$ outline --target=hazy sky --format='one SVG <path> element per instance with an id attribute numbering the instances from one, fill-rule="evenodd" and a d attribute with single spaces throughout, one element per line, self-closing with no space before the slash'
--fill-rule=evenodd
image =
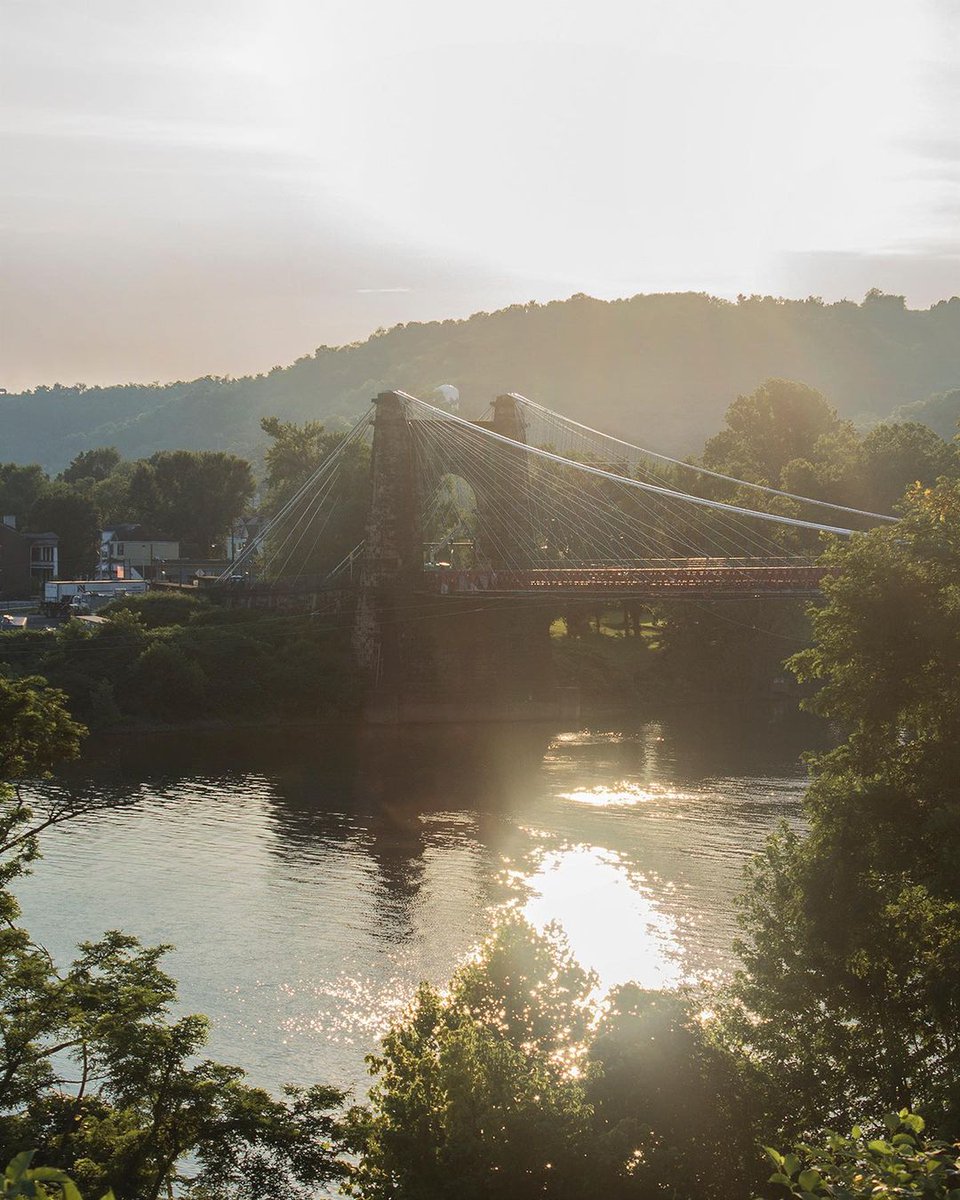
<path id="1" fill-rule="evenodd" d="M 82 0 L 0 0 L 0 163 L 0 386 L 159 379 L 257 371 L 400 321 L 443 317 L 583 291 L 605 297 L 668 289 L 860 298 L 870 285 L 902 293 L 922 307 L 960 291 L 960 8 L 951 0 L 599 0 L 563 5 L 553 0 Z"/>

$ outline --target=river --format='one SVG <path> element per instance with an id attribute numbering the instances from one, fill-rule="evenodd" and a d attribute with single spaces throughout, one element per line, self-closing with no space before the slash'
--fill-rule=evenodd
<path id="1" fill-rule="evenodd" d="M 597 970 L 605 987 L 630 979 L 661 987 L 730 970 L 735 898 L 745 861 L 781 819 L 798 824 L 806 779 L 799 755 L 824 739 L 813 720 L 777 711 L 694 709 L 649 720 L 568 730 L 538 726 L 339 728 L 133 735 L 90 739 L 82 759 L 44 787 L 122 803 L 122 807 L 79 818 L 44 835 L 44 859 L 18 888 L 27 927 L 62 962 L 79 941 L 119 927 L 150 943 L 174 943 L 167 965 L 180 981 L 182 1007 L 212 1017 L 211 1055 L 244 1067 L 258 1085 L 323 1082 L 364 1091 L 364 1056 L 422 978 L 441 982 L 482 937 L 502 905 L 519 905 L 537 925 L 559 921 L 582 963 Z"/>

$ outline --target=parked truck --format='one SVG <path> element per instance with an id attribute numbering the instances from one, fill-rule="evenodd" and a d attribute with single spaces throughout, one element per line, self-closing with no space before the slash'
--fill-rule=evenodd
<path id="1" fill-rule="evenodd" d="M 146 592 L 148 583 L 144 580 L 51 580 L 44 583 L 44 593 L 40 608 L 42 614 L 48 616 L 64 616 L 79 612 L 92 613 L 109 602 L 122 596 Z"/>

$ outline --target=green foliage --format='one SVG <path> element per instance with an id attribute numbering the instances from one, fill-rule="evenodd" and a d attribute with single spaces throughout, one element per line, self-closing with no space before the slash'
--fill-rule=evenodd
<path id="1" fill-rule="evenodd" d="M 37 532 L 53 531 L 59 538 L 59 578 L 87 578 L 92 576 L 97 561 L 99 526 L 98 515 L 92 501 L 66 483 L 50 483 L 45 486 L 31 507 L 28 518 L 30 528 Z"/>
<path id="2" fill-rule="evenodd" d="M 95 483 L 103 482 L 116 470 L 122 459 L 116 447 L 109 446 L 83 451 L 73 458 L 69 465 L 57 477 L 65 483 L 78 484 L 84 481 Z"/>
<path id="3" fill-rule="evenodd" d="M 901 796 L 901 819 L 908 813 L 925 827 L 930 818 L 939 823 L 960 801 L 960 681 L 953 666 L 960 651 L 960 623 L 956 620 L 960 579 L 960 483 L 945 483 L 933 488 L 914 488 L 907 497 L 902 524 L 851 539 L 850 544 L 833 546 L 824 559 L 838 574 L 824 583 L 827 604 L 813 614 L 814 647 L 795 656 L 791 665 L 801 678 L 821 685 L 810 705 L 819 714 L 841 723 L 848 736 L 845 744 L 820 764 L 832 779 L 850 770 L 865 781 L 884 780 Z"/>
<path id="4" fill-rule="evenodd" d="M 861 449 L 864 485 L 863 500 L 877 511 L 890 512 L 898 504 L 909 487 L 918 483 L 928 485 L 933 484 L 942 476 L 956 476 L 960 471 L 957 446 L 947 442 L 928 426 L 915 422 L 887 422 L 876 426 L 864 437 Z"/>
<path id="5" fill-rule="evenodd" d="M 35 677 L 12 680 L 0 677 L 0 780 L 18 780 L 46 775 L 60 761 L 76 756 L 84 729 L 72 720 L 65 706 L 66 698 L 62 692 L 48 686 L 45 680 Z"/>
<path id="6" fill-rule="evenodd" d="M 691 602 L 660 606 L 659 649 L 651 681 L 669 695 L 698 701 L 712 696 L 769 697 L 774 690 L 787 691 L 790 682 L 783 669 L 783 659 L 793 650 L 805 644 L 809 637 L 809 624 L 802 602 L 776 596 L 762 600 L 744 599 L 734 604 L 727 602 Z"/>
<path id="7" fill-rule="evenodd" d="M 6 889 L 14 879 L 26 872 L 39 855 L 38 835 L 44 829 L 73 815 L 75 807 L 69 800 L 50 806 L 37 821 L 18 788 L 22 781 L 44 777 L 59 762 L 76 756 L 85 730 L 71 718 L 65 707 L 63 693 L 50 687 L 39 677 L 10 680 L 0 677 L 0 922 L 12 922 L 18 911 L 15 900 Z M 4 960 L 3 940 L 6 930 L 0 933 L 0 971 Z M 0 1010 L 0 1030 L 5 1018 Z"/>
<path id="8" fill-rule="evenodd" d="M 337 1110 L 344 1095 L 329 1088 L 289 1089 L 282 1100 L 246 1084 L 241 1070 L 200 1057 L 207 1034 L 207 1020 L 197 1015 L 175 1016 L 177 985 L 160 967 L 166 947 L 145 948 L 133 937 L 115 931 L 82 946 L 72 966 L 61 971 L 18 922 L 19 908 L 6 886 L 38 858 L 38 834 L 83 810 L 69 796 L 34 813 L 19 793 L 6 790 L 0 797 L 0 1155 L 12 1161 L 4 1178 L 4 1195 L 79 1200 L 78 1186 L 95 1195 L 112 1186 L 119 1200 L 154 1200 L 174 1192 L 207 1200 L 313 1197 L 319 1187 L 343 1175 Z M 62 696 L 37 680 L 0 680 L 0 778 L 28 778 L 43 773 L 59 758 L 75 753 L 80 730 L 63 709 Z M 45 1166 L 31 1167 L 35 1147 Z"/>
<path id="9" fill-rule="evenodd" d="M 370 1094 L 370 1109 L 353 1113 L 354 1138 L 362 1157 L 351 1183 L 351 1193 L 364 1198 L 477 1198 L 494 1195 L 518 1199 L 532 1195 L 571 1197 L 585 1194 L 589 1114 L 582 1083 L 573 1070 L 583 1057 L 583 1044 L 590 1015 L 589 994 L 596 981 L 578 967 L 558 938 L 539 935 L 518 918 L 507 918 L 474 961 L 459 969 L 444 996 L 428 985 L 422 985 L 411 1008 L 384 1037 L 381 1052 L 368 1061 L 376 1080 Z"/>
<path id="10" fill-rule="evenodd" d="M 133 510 L 130 495 L 131 486 L 137 465 L 128 461 L 121 461 L 113 471 L 105 478 L 95 482 L 89 488 L 89 494 L 98 512 L 102 528 L 109 528 L 129 521 Z M 86 486 L 85 481 L 78 486 Z"/>
<path id="11" fill-rule="evenodd" d="M 113 601 L 98 611 L 100 616 L 110 617 L 120 612 L 127 612 L 135 615 L 146 629 L 153 629 L 164 626 L 185 624 L 206 606 L 202 598 L 190 592 L 169 590 L 152 590 L 144 593 L 128 595 Z"/>
<path id="12" fill-rule="evenodd" d="M 52 634 L 21 630 L 0 634 L 0 676 L 43 675 L 68 694 L 71 708 L 90 724 L 101 728 L 126 721 L 182 721 L 196 718 L 237 719 L 317 718 L 354 710 L 360 699 L 360 685 L 346 638 L 305 616 L 279 616 L 259 611 L 224 609 L 190 596 L 161 592 L 126 598 L 111 606 L 109 622 L 93 627 L 70 621 Z"/>
<path id="13" fill-rule="evenodd" d="M 884 417 L 906 397 L 923 397 L 960 377 L 960 300 L 948 300 L 922 312 L 905 309 L 897 300 L 856 303 L 746 296 L 732 303 L 703 294 L 642 295 L 609 303 L 581 295 L 548 304 L 520 304 L 465 320 L 409 323 L 341 348 L 321 347 L 287 367 L 241 379 L 210 377 L 167 384 L 76 388 L 58 384 L 3 398 L 4 448 L 9 458 L 40 462 L 57 471 L 82 448 L 110 444 L 132 459 L 177 446 L 224 450 L 257 459 L 264 443 L 258 423 L 263 413 L 278 413 L 283 421 L 323 420 L 329 430 L 355 418 L 377 392 L 398 385 L 426 397 L 442 380 L 456 383 L 467 403 L 481 407 L 507 385 L 589 424 L 634 435 L 656 428 L 658 449 L 693 453 L 716 427 L 729 398 L 773 373 L 806 380 L 830 397 L 845 418 Z"/>
<path id="14" fill-rule="evenodd" d="M 826 560 L 837 574 L 825 583 L 826 604 L 812 614 L 815 645 L 791 660 L 801 679 L 820 686 L 808 705 L 837 724 L 847 737 L 839 746 L 816 759 L 806 804 L 811 828 L 805 837 L 783 830 L 751 868 L 743 901 L 742 966 L 724 1022 L 733 1043 L 744 1047 L 766 1079 L 767 1103 L 773 1122 L 800 1135 L 816 1128 L 850 1125 L 876 1112 L 906 1106 L 922 1113 L 936 1131 L 954 1133 L 960 1124 L 960 888 L 956 867 L 960 846 L 960 691 L 955 665 L 960 658 L 960 483 L 911 490 L 900 526 L 861 535 L 829 549 Z"/>
<path id="15" fill-rule="evenodd" d="M 233 520 L 240 515 L 255 489 L 250 463 L 223 451 L 159 451 L 138 463 L 130 484 L 130 501 L 139 519 L 156 533 L 162 532 L 191 545 L 202 555 L 209 555 L 226 535 Z"/>
<path id="16" fill-rule="evenodd" d="M 264 455 L 266 474 L 266 491 L 265 504 L 267 511 L 275 512 L 283 506 L 335 448 L 340 439 L 338 435 L 327 432 L 322 422 L 314 420 L 298 424 L 272 416 L 261 418 L 260 427 L 272 440 Z"/>
<path id="17" fill-rule="evenodd" d="M 733 1002 L 724 1012 L 724 1029 L 734 1046 L 743 1047 L 764 1079 L 771 1126 L 795 1133 L 857 1121 L 898 1101 L 921 1109 L 938 1130 L 955 1129 L 960 1121 L 957 984 L 960 974 L 960 907 L 894 867 L 884 871 L 881 861 L 871 868 L 862 866 L 863 853 L 843 854 L 853 841 L 836 843 L 816 829 L 808 840 L 783 832 L 751 868 L 743 909 L 746 936 L 738 948 L 744 965 L 733 986 Z"/>
<path id="18" fill-rule="evenodd" d="M 641 690 L 650 686 L 655 666 L 655 656 L 643 638 L 614 638 L 584 630 L 578 636 L 570 635 L 552 640 L 551 647 L 561 685 L 578 687 L 583 698 L 588 701 L 616 699 L 625 703 L 635 701 Z M 570 630 L 572 623 L 569 615 L 565 623 Z"/>
<path id="19" fill-rule="evenodd" d="M 687 1200 L 725 1200 L 760 1182 L 756 1140 L 760 1111 L 754 1102 L 753 1077 L 743 1061 L 715 1041 L 694 995 L 648 992 L 631 984 L 616 990 L 603 1006 L 595 999 L 596 978 L 580 969 L 557 932 L 540 935 L 516 915 L 503 920 L 475 958 L 458 970 L 444 993 L 422 984 L 410 1009 L 388 1030 L 379 1053 L 368 1060 L 375 1078 L 368 1108 L 352 1112 L 353 1143 L 361 1158 L 350 1182 L 352 1194 L 366 1198 L 522 1197 L 537 1195 L 577 1198 L 601 1194 L 613 1200 L 644 1200 L 682 1195 Z"/>
<path id="20" fill-rule="evenodd" d="M 960 475 L 959 450 L 928 429 L 914 423 L 880 424 L 861 439 L 849 422 L 841 421 L 819 392 L 785 380 L 769 380 L 752 394 L 739 396 L 727 410 L 726 428 L 707 442 L 702 460 L 708 467 L 742 479 L 841 504 L 888 513 L 915 481 L 932 486 L 940 475 Z M 730 604 L 667 605 L 661 609 L 660 651 L 654 675 L 670 693 L 694 697 L 712 694 L 762 695 L 785 688 L 782 659 L 809 640 L 809 624 L 798 601 L 768 599 Z M 865 612 L 858 615 L 857 628 L 876 641 L 889 637 L 889 671 L 895 673 L 913 650 L 909 638 L 891 637 L 894 612 L 888 605 L 883 627 Z M 719 498 L 790 515 L 802 515 L 796 503 L 714 481 L 704 481 Z M 914 605 L 915 575 L 904 571 L 899 584 L 906 626 L 923 628 L 926 616 L 922 598 Z M 813 534 L 794 532 L 780 535 L 784 553 L 815 553 L 823 548 Z M 860 671 L 857 692 L 848 693 L 853 706 L 874 689 L 872 678 Z M 871 543 L 856 542 L 858 554 L 878 553 Z M 858 590 L 863 581 L 859 578 L 849 586 Z"/>
<path id="21" fill-rule="evenodd" d="M 162 720 L 181 721 L 198 715 L 204 708 L 207 686 L 207 678 L 201 666 L 180 647 L 166 642 L 153 641 L 137 659 L 125 688 L 131 707 Z"/>
<path id="22" fill-rule="evenodd" d="M 960 1200 L 960 1159 L 956 1156 L 960 1147 L 925 1138 L 923 1118 L 904 1109 L 885 1117 L 883 1135 L 871 1137 L 856 1126 L 849 1137 L 831 1133 L 815 1145 L 802 1144 L 786 1155 L 768 1147 L 766 1153 L 775 1170 L 768 1182 L 777 1186 L 777 1195 L 783 1195 L 783 1189 L 798 1200 L 871 1200 L 882 1197 L 922 1197 L 931 1200 Z"/>
<path id="23" fill-rule="evenodd" d="M 586 1097 L 594 1112 L 592 1147 L 598 1182 L 597 1191 L 613 1200 L 679 1195 L 691 1200 L 747 1195 L 750 1185 L 758 1181 L 755 1148 L 761 1117 L 751 1072 L 741 1055 L 729 1053 L 712 1039 L 710 1015 L 699 1012 L 696 995 L 646 991 L 631 983 L 613 991 L 590 1044 Z"/>
<path id="24" fill-rule="evenodd" d="M 6 1200 L 82 1200 L 81 1194 L 73 1180 L 67 1173 L 51 1167 L 41 1167 L 35 1168 L 31 1166 L 36 1151 L 28 1150 L 15 1155 L 8 1164 L 3 1174 L 0 1195 Z M 113 1200 L 113 1192 L 107 1192 L 102 1200 Z"/>
<path id="25" fill-rule="evenodd" d="M 916 422 L 880 423 L 861 439 L 849 421 L 842 421 L 819 393 L 802 385 L 782 380 L 768 380 L 759 390 L 734 400 L 726 414 L 726 428 L 707 442 L 702 459 L 707 467 L 745 480 L 780 488 L 788 492 L 883 513 L 890 513 L 908 487 L 916 483 L 933 484 L 941 475 L 960 475 L 958 449 L 929 428 Z M 714 492 L 724 498 L 791 514 L 796 512 L 789 502 L 765 498 L 749 491 L 714 483 Z M 794 544 L 805 544 L 796 534 Z"/>
<path id="26" fill-rule="evenodd" d="M 10 515 L 17 517 L 18 528 L 23 528 L 31 509 L 42 493 L 48 481 L 45 471 L 38 463 L 23 465 L 13 462 L 0 463 L 0 517 Z"/>
<path id="27" fill-rule="evenodd" d="M 730 405 L 725 415 L 726 429 L 710 438 L 704 447 L 703 461 L 706 466 L 748 481 L 777 486 L 786 465 L 796 459 L 812 459 L 818 439 L 834 430 L 838 423 L 837 415 L 820 392 L 803 384 L 780 379 L 769 379 L 751 394 L 738 396 Z"/>
<path id="28" fill-rule="evenodd" d="M 143 948 L 136 939 L 114 931 L 80 947 L 80 957 L 62 974 L 21 935 L 17 944 L 7 935 L 0 984 L 8 1013 L 2 1025 L 5 1073 L 0 1082 L 0 1145 L 8 1155 L 25 1146 L 39 1146 L 45 1163 L 70 1171 L 84 1191 L 99 1192 L 111 1185 L 119 1200 L 154 1200 L 176 1183 L 186 1194 L 201 1197 L 310 1197 L 317 1185 L 339 1176 L 336 1120 L 329 1114 L 342 1102 L 342 1093 L 327 1088 L 291 1089 L 283 1101 L 244 1083 L 242 1070 L 199 1057 L 207 1036 L 207 1020 L 197 1016 L 170 1017 L 177 987 L 159 966 L 165 947 Z M 76 1093 L 62 1089 L 57 1067 L 66 1053 L 80 1082 Z M 183 1171 L 186 1155 L 193 1155 L 196 1164 Z"/>
<path id="29" fill-rule="evenodd" d="M 369 449 L 361 442 L 347 447 L 337 469 L 337 502 L 328 519 L 303 545 L 297 537 L 295 555 L 289 561 L 270 562 L 270 574 L 281 577 L 290 572 L 303 576 L 320 575 L 332 568 L 364 538 L 369 492 Z M 339 445 L 343 435 L 326 431 L 322 423 L 310 420 L 302 425 L 267 416 L 261 422 L 261 427 L 273 440 L 265 454 L 267 492 L 265 506 L 267 512 L 276 513 L 297 491 L 306 480 Z M 303 507 L 294 507 L 287 520 L 278 522 L 271 536 L 272 542 L 280 544 L 293 535 L 303 514 Z"/>
<path id="30" fill-rule="evenodd" d="M 949 391 L 935 393 L 923 400 L 919 400 L 902 406 L 892 414 L 892 420 L 899 421 L 920 422 L 932 429 L 944 439 L 949 440 L 956 436 L 960 418 L 960 387 Z"/>

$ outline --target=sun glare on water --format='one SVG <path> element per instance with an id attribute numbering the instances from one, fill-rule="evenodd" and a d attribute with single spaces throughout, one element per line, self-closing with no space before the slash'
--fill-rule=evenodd
<path id="1" fill-rule="evenodd" d="M 562 793 L 560 798 L 572 802 L 598 808 L 635 806 L 653 801 L 670 801 L 690 798 L 689 794 L 672 790 L 644 788 L 631 783 L 619 783 L 612 787 L 598 786 Z"/>
<path id="2" fill-rule="evenodd" d="M 672 988 L 684 981 L 684 972 L 680 961 L 681 949 L 674 922 L 658 909 L 640 879 L 631 876 L 619 855 L 601 847 L 580 846 L 546 853 L 537 871 L 524 881 L 530 893 L 522 912 L 540 930 L 554 921 L 563 929 L 572 951 L 583 966 L 597 972 L 604 990 L 632 980 L 645 988 Z"/>

